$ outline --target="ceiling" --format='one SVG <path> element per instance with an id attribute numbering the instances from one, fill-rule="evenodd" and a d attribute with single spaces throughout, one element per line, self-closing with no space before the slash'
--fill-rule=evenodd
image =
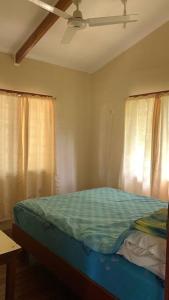
<path id="1" fill-rule="evenodd" d="M 66 28 L 66 21 L 60 18 L 54 25 L 31 51 L 27 57 L 74 69 L 92 73 L 99 69 L 112 59 L 156 29 L 169 20 L 169 0 L 128 0 L 128 13 L 139 13 L 139 23 L 128 24 L 126 29 L 124 30 L 122 25 L 113 25 L 101 27 L 87 28 L 77 33 L 72 42 L 67 45 L 60 44 L 61 39 Z M 46 15 L 46 12 L 25 0 L 0 0 L 0 52 L 14 54 Z M 122 4 L 120 0 L 82 0 L 81 8 L 84 18 L 114 15 L 122 14 Z M 72 13 L 74 6 L 72 5 L 66 12 Z M 52 4 L 56 3 L 56 1 L 46 0 L 47 3 Z"/>

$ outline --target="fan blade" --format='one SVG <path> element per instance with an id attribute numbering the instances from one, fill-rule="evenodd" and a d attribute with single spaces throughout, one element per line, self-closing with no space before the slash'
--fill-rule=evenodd
<path id="1" fill-rule="evenodd" d="M 61 41 L 62 44 L 69 44 L 72 40 L 74 37 L 76 33 L 79 29 L 75 28 L 67 27 L 66 31 L 65 32 Z"/>
<path id="2" fill-rule="evenodd" d="M 48 4 L 40 0 L 28 0 L 28 1 L 33 3 L 38 6 L 56 15 L 65 19 L 67 19 L 71 18 L 71 16 L 65 12 Z"/>
<path id="3" fill-rule="evenodd" d="M 108 17 L 92 18 L 86 19 L 86 23 L 87 22 L 89 26 L 100 26 L 116 24 L 122 24 L 132 22 L 134 22 L 139 21 L 136 18 L 137 15 L 125 15 L 127 16 L 121 15 L 123 16 L 112 16 Z"/>

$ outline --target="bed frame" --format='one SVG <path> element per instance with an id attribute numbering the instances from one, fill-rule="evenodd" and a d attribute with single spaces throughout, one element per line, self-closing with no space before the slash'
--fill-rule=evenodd
<path id="1" fill-rule="evenodd" d="M 59 281 L 60 281 L 70 288 L 77 296 L 80 296 L 80 299 L 87 300 L 120 300 L 113 296 L 104 289 L 79 271 L 74 268 L 63 259 L 59 257 L 55 254 L 51 252 L 48 248 L 44 246 L 39 242 L 34 239 L 28 234 L 15 224 L 14 223 L 12 228 L 13 238 L 16 242 L 20 244 L 25 251 L 31 254 L 43 265 L 49 269 L 54 272 Z"/>
<path id="2" fill-rule="evenodd" d="M 67 285 L 76 294 L 83 300 L 95 300 L 93 299 L 102 300 L 121 300 L 106 291 L 105 289 L 98 285 L 93 281 L 70 265 L 63 259 L 59 257 L 53 253 L 46 247 L 39 242 L 35 240 L 28 234 L 15 224 L 13 224 L 13 236 L 14 240 L 20 244 L 23 248 L 25 250 L 29 253 L 33 255 L 39 262 L 55 273 L 57 278 L 63 283 Z M 167 246 L 166 269 L 165 292 L 165 300 L 169 300 L 169 207 L 168 209 L 168 229 Z"/>

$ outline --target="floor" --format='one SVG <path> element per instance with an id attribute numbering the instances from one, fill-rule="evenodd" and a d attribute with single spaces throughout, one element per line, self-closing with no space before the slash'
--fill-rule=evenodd
<path id="1" fill-rule="evenodd" d="M 22 253 L 18 259 L 17 267 L 16 284 L 16 289 L 15 300 L 69 300 L 77 300 L 77 298 L 73 295 L 71 291 L 69 290 L 56 280 L 55 276 L 41 266 L 35 264 L 30 264 L 26 258 Z M 5 270 L 6 272 L 5 266 L 0 266 L 0 300 L 4 300 L 5 288 Z"/>

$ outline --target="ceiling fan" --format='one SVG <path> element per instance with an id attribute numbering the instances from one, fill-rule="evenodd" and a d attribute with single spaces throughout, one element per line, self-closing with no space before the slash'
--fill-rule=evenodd
<path id="1" fill-rule="evenodd" d="M 127 0 L 120 0 L 123 4 L 124 8 L 123 15 L 117 16 L 100 17 L 96 18 L 92 18 L 84 19 L 82 13 L 79 9 L 79 4 L 80 4 L 82 0 L 72 0 L 72 1 L 76 7 L 75 11 L 74 11 L 72 16 L 68 14 L 68 13 L 50 5 L 40 0 L 28 0 L 28 1 L 33 3 L 42 8 L 58 16 L 67 20 L 68 27 L 67 28 L 62 39 L 62 43 L 66 44 L 70 43 L 77 31 L 85 28 L 87 25 L 91 27 L 118 24 L 123 24 L 125 28 L 127 23 L 133 22 L 137 22 L 136 14 L 127 14 L 127 8 L 126 10 Z"/>

